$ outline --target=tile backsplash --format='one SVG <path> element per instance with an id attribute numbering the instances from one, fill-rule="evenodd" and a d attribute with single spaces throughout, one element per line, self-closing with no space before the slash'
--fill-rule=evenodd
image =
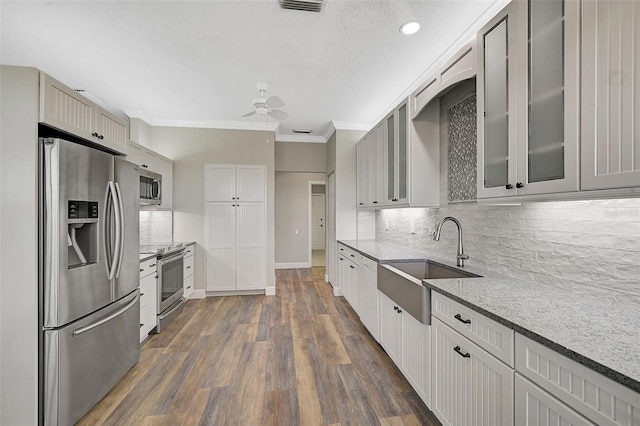
<path id="1" fill-rule="evenodd" d="M 140 231 L 140 245 L 150 245 L 168 243 L 172 243 L 173 239 L 173 211 L 140 211 L 139 215 Z"/>
<path id="2" fill-rule="evenodd" d="M 463 225 L 464 251 L 471 257 L 467 263 L 516 278 L 564 288 L 577 293 L 591 293 L 612 299 L 640 310 L 640 199 L 621 200 L 535 203 L 514 207 L 478 205 L 474 203 L 444 205 L 438 209 L 402 209 L 382 210 L 375 213 L 375 238 L 431 253 L 435 256 L 454 261 L 457 247 L 457 230 L 453 224 L 444 224 L 440 241 L 433 241 L 432 234 L 437 223 L 446 216 L 455 216 Z"/>

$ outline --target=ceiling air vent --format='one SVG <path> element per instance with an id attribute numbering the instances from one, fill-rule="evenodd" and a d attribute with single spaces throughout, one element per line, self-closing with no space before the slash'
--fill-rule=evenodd
<path id="1" fill-rule="evenodd" d="M 320 12 L 323 4 L 323 0 L 279 0 L 280 7 L 284 9 L 315 12 Z"/>
<path id="2" fill-rule="evenodd" d="M 308 134 L 312 133 L 312 130 L 310 129 L 293 129 L 293 132 L 297 134 Z"/>

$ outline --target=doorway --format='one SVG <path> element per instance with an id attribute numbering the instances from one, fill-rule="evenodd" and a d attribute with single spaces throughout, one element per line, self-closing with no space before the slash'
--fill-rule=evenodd
<path id="1" fill-rule="evenodd" d="M 310 255 L 312 268 L 318 266 L 325 267 L 326 231 L 326 205 L 325 182 L 312 182 L 310 184 L 310 222 L 309 226 L 310 232 Z"/>

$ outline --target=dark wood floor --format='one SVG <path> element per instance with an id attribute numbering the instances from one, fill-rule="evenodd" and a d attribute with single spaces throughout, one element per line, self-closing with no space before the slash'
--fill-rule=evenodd
<path id="1" fill-rule="evenodd" d="M 439 424 L 378 344 L 368 334 L 344 298 L 333 296 L 331 286 L 323 282 L 324 268 L 277 270 L 276 296 L 243 296 L 219 297 L 188 301 L 182 313 L 161 334 L 151 337 L 141 348 L 140 361 L 103 400 L 80 420 L 81 425 L 319 425 L 334 424 L 359 425 L 435 425 Z"/>

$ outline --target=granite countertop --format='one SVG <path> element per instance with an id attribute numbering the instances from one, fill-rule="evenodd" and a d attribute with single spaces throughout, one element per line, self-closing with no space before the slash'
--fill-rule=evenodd
<path id="1" fill-rule="evenodd" d="M 146 261 L 147 260 L 151 258 L 155 258 L 156 256 L 155 254 L 151 254 L 147 253 L 148 254 L 140 254 L 140 262 Z"/>
<path id="2" fill-rule="evenodd" d="M 424 285 L 459 302 L 572 359 L 640 393 L 640 316 L 636 311 L 617 306 L 608 301 L 589 295 L 581 295 L 558 288 L 511 278 L 478 268 L 467 267 L 463 269 L 483 276 L 478 278 L 423 280 Z M 441 262 L 438 258 L 393 244 L 371 240 L 340 240 L 343 244 L 380 263 L 428 259 Z M 455 267 L 455 262 L 442 262 Z"/>

